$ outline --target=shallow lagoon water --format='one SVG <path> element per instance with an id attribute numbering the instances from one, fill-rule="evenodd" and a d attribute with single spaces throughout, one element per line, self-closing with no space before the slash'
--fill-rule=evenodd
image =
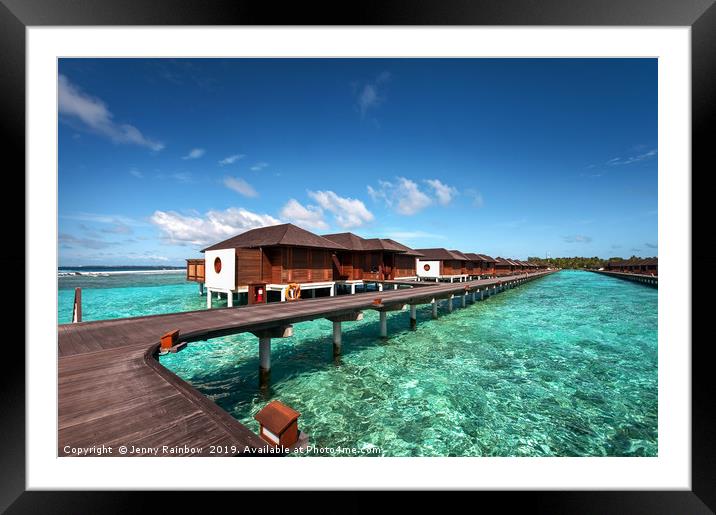
<path id="1" fill-rule="evenodd" d="M 298 426 L 310 435 L 311 444 L 321 447 L 379 448 L 383 456 L 657 456 L 657 290 L 642 285 L 586 272 L 562 271 L 461 309 L 456 298 L 453 314 L 441 304 L 439 320 L 432 320 L 429 305 L 418 309 L 418 330 L 410 332 L 408 311 L 387 314 L 389 338 L 380 340 L 377 313 L 367 310 L 364 321 L 344 324 L 343 353 L 339 359 L 332 358 L 331 323 L 323 319 L 294 325 L 294 338 L 272 340 L 271 388 L 262 392 L 258 387 L 258 339 L 242 334 L 193 343 L 183 352 L 161 358 L 162 364 L 187 381 L 252 430 L 259 430 L 252 416 L 271 399 L 279 399 L 302 413 Z M 83 311 L 96 319 L 203 308 L 205 303 L 194 284 L 186 284 L 181 275 L 156 286 L 138 285 L 83 291 Z M 68 305 L 71 313 L 72 290 L 60 290 L 59 317 L 63 323 Z"/>

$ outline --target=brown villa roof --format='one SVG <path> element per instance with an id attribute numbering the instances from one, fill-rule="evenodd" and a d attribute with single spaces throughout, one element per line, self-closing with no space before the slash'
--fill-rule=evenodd
<path id="1" fill-rule="evenodd" d="M 512 265 L 512 263 L 506 259 L 500 257 L 496 257 L 498 258 L 495 258 L 495 263 L 498 265 Z"/>
<path id="2" fill-rule="evenodd" d="M 481 257 L 483 261 L 491 263 L 494 263 L 496 260 L 490 256 L 481 254 L 476 254 Z"/>
<path id="3" fill-rule="evenodd" d="M 363 245 L 364 239 L 350 232 L 343 232 L 345 233 L 326 234 L 321 236 L 344 247 L 349 250 L 360 251 L 364 250 Z"/>
<path id="4" fill-rule="evenodd" d="M 412 256 L 421 257 L 423 256 L 423 254 L 392 239 L 387 238 L 383 240 L 389 242 L 398 248 L 403 249 L 404 255 L 408 255 Z"/>
<path id="5" fill-rule="evenodd" d="M 456 256 L 457 256 L 458 259 L 465 261 L 471 261 L 471 259 L 465 255 L 465 254 L 460 251 L 456 250 L 450 250 L 450 252 Z"/>
<path id="6" fill-rule="evenodd" d="M 347 250 L 344 246 L 335 242 L 312 233 L 289 223 L 259 228 L 250 230 L 206 248 L 201 251 L 237 248 L 248 248 L 278 246 L 321 248 L 329 250 Z"/>
<path id="7" fill-rule="evenodd" d="M 473 253 L 464 253 L 464 254 L 470 261 L 477 262 L 482 261 L 482 259 L 480 256 L 480 255 Z"/>
<path id="8" fill-rule="evenodd" d="M 373 238 L 369 239 L 364 239 L 363 244 L 364 250 L 370 250 L 394 252 L 403 252 L 401 249 L 387 240 L 379 238 Z"/>
<path id="9" fill-rule="evenodd" d="M 422 253 L 425 259 L 434 260 L 464 260 L 465 258 L 456 255 L 444 248 L 430 248 L 426 249 L 414 249 L 421 253 Z"/>
<path id="10" fill-rule="evenodd" d="M 421 255 L 410 248 L 391 239 L 383 238 L 375 238 L 365 239 L 349 231 L 344 233 L 340 233 L 323 235 L 323 237 L 341 245 L 350 250 L 355 251 L 379 251 L 394 252 L 409 255 Z"/>

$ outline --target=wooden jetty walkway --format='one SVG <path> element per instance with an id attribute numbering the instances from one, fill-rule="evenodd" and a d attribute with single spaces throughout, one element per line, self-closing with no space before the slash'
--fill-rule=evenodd
<path id="1" fill-rule="evenodd" d="M 259 338 L 259 358 L 262 377 L 266 379 L 270 370 L 270 352 L 271 338 L 291 336 L 292 324 L 322 318 L 332 319 L 334 352 L 341 353 L 341 323 L 361 319 L 363 310 L 372 309 L 380 311 L 380 335 L 387 336 L 386 312 L 400 310 L 409 304 L 411 329 L 416 326 L 416 305 L 432 303 L 433 317 L 437 317 L 438 300 L 446 299 L 449 312 L 457 296 L 464 308 L 470 295 L 473 301 L 552 273 L 547 271 L 537 273 L 458 283 L 433 283 L 429 286 L 309 299 L 291 303 L 277 303 L 58 325 L 58 456 L 77 455 L 77 449 L 85 449 L 90 456 L 97 447 L 113 448 L 104 455 L 116 456 L 120 445 L 141 449 L 132 455 L 159 455 L 164 456 L 211 455 L 212 446 L 233 449 L 230 455 L 240 455 L 266 445 L 260 438 L 187 383 L 161 365 L 157 359 L 161 336 L 170 331 L 179 329 L 179 341 L 188 342 L 243 332 L 251 332 Z M 186 450 L 199 449 L 194 454 Z"/>
<path id="2" fill-rule="evenodd" d="M 622 279 L 641 283 L 651 287 L 658 288 L 658 276 L 654 276 L 650 275 L 622 272 L 603 270 L 592 270 L 593 272 Z"/>

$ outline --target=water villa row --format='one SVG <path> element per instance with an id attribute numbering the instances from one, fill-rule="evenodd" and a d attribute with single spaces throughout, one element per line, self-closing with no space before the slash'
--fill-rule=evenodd
<path id="1" fill-rule="evenodd" d="M 290 301 L 299 296 L 314 298 L 366 291 L 367 285 L 372 283 L 381 292 L 386 285 L 395 289 L 419 282 L 462 282 L 537 272 L 547 267 L 523 261 L 441 248 L 413 249 L 390 238 L 363 238 L 350 232 L 318 235 L 291 224 L 282 224 L 248 231 L 203 249 L 204 258 L 187 260 L 187 280 L 197 282 L 201 293 L 207 292 L 207 307 L 212 308 L 212 294 L 225 295 L 229 306 L 234 306 L 234 296 L 240 305 Z"/>
<path id="2" fill-rule="evenodd" d="M 624 260 L 610 260 L 604 267 L 606 271 L 628 273 L 647 275 L 655 277 L 658 276 L 658 258 L 648 258 L 644 259 Z"/>
<path id="3" fill-rule="evenodd" d="M 613 277 L 643 284 L 651 287 L 658 288 L 658 258 L 647 258 L 643 259 L 617 260 L 611 260 L 601 269 L 591 271 Z"/>

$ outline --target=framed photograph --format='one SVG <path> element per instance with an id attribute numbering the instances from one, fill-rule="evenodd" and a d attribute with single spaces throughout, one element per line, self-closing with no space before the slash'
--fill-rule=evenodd
<path id="1" fill-rule="evenodd" d="M 0 16 L 7 151 L 24 171 L 25 225 L 9 224 L 27 244 L 7 258 L 10 282 L 7 307 L 25 299 L 25 349 L 12 345 L 3 385 L 5 446 L 0 455 L 7 476 L 0 506 L 10 511 L 124 511 L 137 502 L 134 490 L 418 490 L 525 491 L 520 498 L 549 512 L 710 513 L 716 507 L 712 394 L 704 351 L 692 344 L 692 310 L 705 309 L 691 300 L 692 167 L 708 167 L 707 126 L 714 117 L 716 12 L 712 2 L 444 2 L 410 8 L 394 1 L 351 18 L 328 11 L 268 9 L 232 1 L 181 7 L 170 1 L 139 5 L 100 1 L 92 12 L 72 2 L 2 0 Z"/>

